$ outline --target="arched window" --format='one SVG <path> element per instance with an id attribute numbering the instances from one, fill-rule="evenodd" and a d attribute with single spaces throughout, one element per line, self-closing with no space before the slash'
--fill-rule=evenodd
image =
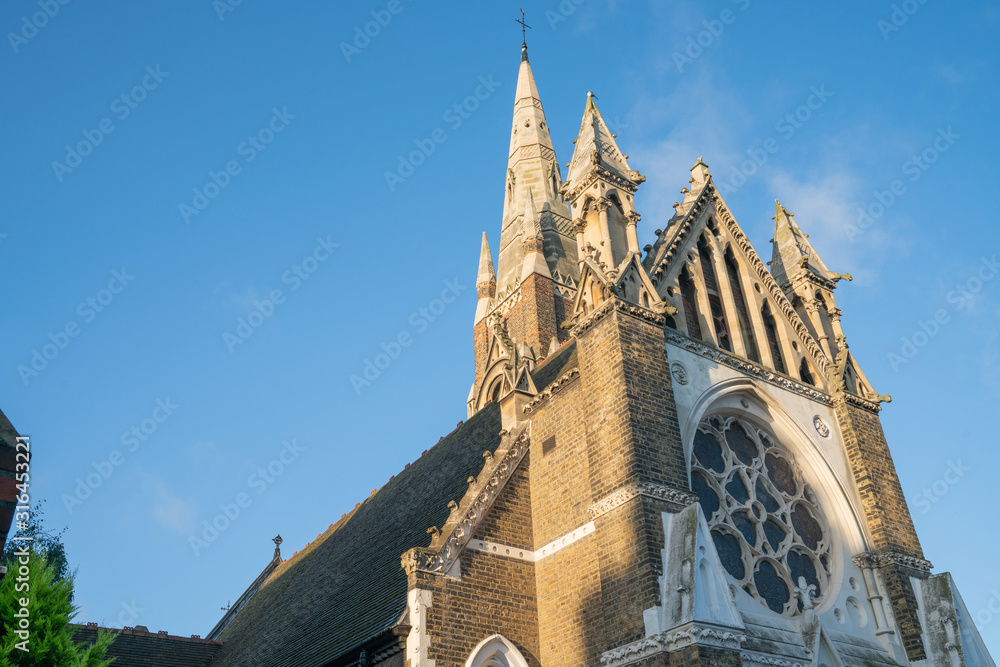
<path id="1" fill-rule="evenodd" d="M 527 661 L 514 644 L 500 634 L 496 634 L 486 639 L 475 648 L 464 667 L 528 667 Z"/>
<path id="2" fill-rule="evenodd" d="M 799 373 L 801 380 L 806 383 L 810 385 L 815 385 L 814 379 L 809 367 L 807 360 L 803 357 L 800 364 Z"/>
<path id="3" fill-rule="evenodd" d="M 707 294 L 714 327 L 719 347 L 728 351 L 733 352 L 733 347 L 729 329 L 719 291 L 718 283 L 710 250 L 705 241 L 705 237 L 700 237 L 698 244 L 698 250 L 705 281 Z"/>
<path id="4" fill-rule="evenodd" d="M 741 331 L 745 348 L 749 359 L 758 363 L 761 361 L 752 324 L 749 315 L 744 293 L 742 287 L 737 264 L 731 250 L 725 254 L 725 262 Z"/>
<path id="5" fill-rule="evenodd" d="M 679 279 L 682 301 L 687 328 L 687 332 L 690 337 L 697 339 L 702 339 L 702 334 L 699 319 L 696 307 L 696 293 L 694 283 L 686 267 L 681 272 Z"/>
<path id="6" fill-rule="evenodd" d="M 784 362 L 780 347 L 780 342 L 778 338 L 775 321 L 770 309 L 769 304 L 765 302 L 761 313 L 774 368 L 779 372 L 787 374 L 787 370 Z"/>
<path id="7" fill-rule="evenodd" d="M 498 402 L 500 397 L 503 381 L 503 377 L 499 377 L 494 381 L 493 385 L 489 391 L 489 402 L 494 403 Z"/>

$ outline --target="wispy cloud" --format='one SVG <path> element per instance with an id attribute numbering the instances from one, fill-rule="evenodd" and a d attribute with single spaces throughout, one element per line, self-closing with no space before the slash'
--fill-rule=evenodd
<path id="1" fill-rule="evenodd" d="M 191 499 L 184 500 L 174 493 L 170 485 L 162 477 L 140 470 L 140 474 L 143 480 L 146 493 L 146 502 L 152 504 L 151 513 L 153 518 L 159 523 L 165 527 L 178 532 L 189 533 L 195 528 L 195 502 Z"/>

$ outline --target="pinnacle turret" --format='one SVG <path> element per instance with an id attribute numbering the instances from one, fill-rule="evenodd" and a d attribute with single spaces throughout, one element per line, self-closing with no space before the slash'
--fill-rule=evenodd
<path id="1" fill-rule="evenodd" d="M 478 323 L 486 316 L 492 301 L 496 294 L 496 280 L 492 256 L 486 232 L 483 232 L 476 287 L 479 300 L 474 322 Z"/>
<path id="2" fill-rule="evenodd" d="M 794 215 L 776 199 L 775 204 L 776 209 L 772 259 L 771 266 L 771 273 L 780 285 L 790 284 L 803 272 L 827 282 L 834 283 L 842 278 L 850 279 L 848 276 L 831 272 L 814 249 L 808 239 L 808 235 L 801 230 L 794 219 Z"/>
<path id="3" fill-rule="evenodd" d="M 522 245 L 524 252 L 524 258 L 520 278 L 522 282 L 534 273 L 547 278 L 553 277 L 543 254 L 543 240 L 541 228 L 535 206 L 534 198 L 529 191 L 526 201 L 522 227 Z"/>
<path id="4" fill-rule="evenodd" d="M 615 140 L 617 136 L 610 131 L 596 105 L 596 98 L 592 92 L 588 91 L 585 109 L 574 151 L 567 174 L 567 182 L 571 186 L 583 182 L 586 176 L 597 167 L 602 167 L 625 180 L 640 183 L 645 179 L 629 167 L 627 161 L 628 156 L 622 153 Z"/>

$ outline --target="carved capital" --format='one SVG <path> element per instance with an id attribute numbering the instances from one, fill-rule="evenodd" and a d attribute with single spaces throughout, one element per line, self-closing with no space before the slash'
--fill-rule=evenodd
<path id="1" fill-rule="evenodd" d="M 606 198 L 601 198 L 596 200 L 595 199 L 594 208 L 599 212 L 606 212 L 611 205 L 610 201 Z"/>
<path id="2" fill-rule="evenodd" d="M 641 215 L 634 211 L 630 211 L 626 213 L 626 217 L 629 225 L 636 225 L 641 219 Z"/>
<path id="3" fill-rule="evenodd" d="M 931 562 L 921 558 L 898 552 L 862 552 L 853 556 L 852 561 L 861 569 L 876 569 L 892 565 L 897 565 L 928 574 L 933 567 Z"/>

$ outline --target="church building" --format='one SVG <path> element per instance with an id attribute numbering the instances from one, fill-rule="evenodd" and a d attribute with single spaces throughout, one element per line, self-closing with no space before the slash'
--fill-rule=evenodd
<path id="1" fill-rule="evenodd" d="M 696 155 L 670 219 L 661 221 L 650 244 L 639 245 L 635 196 L 643 182 L 588 92 L 570 161 L 559 164 L 525 44 L 521 46 L 499 237 L 482 238 L 472 332 L 475 368 L 463 423 L 294 556 L 283 561 L 279 552 L 205 640 L 215 646 L 212 667 L 600 667 L 651 666 L 776 667 L 994 666 L 952 577 L 925 560 L 878 416 L 889 396 L 878 393 L 851 352 L 835 291 L 850 276 L 828 269 L 791 211 L 776 200 L 770 262 L 758 255 L 715 186 L 708 164 Z"/>

